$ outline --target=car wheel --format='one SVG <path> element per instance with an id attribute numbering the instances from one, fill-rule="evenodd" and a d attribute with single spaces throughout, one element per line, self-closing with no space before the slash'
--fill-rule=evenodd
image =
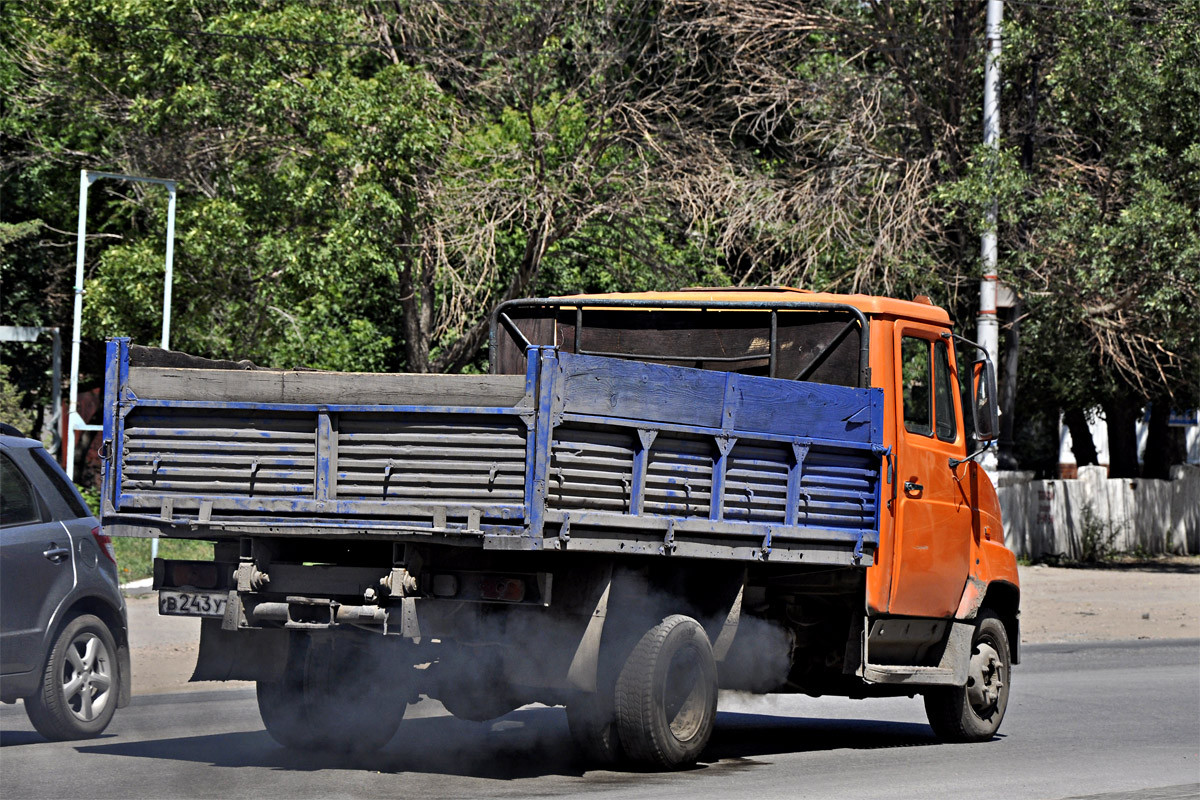
<path id="1" fill-rule="evenodd" d="M 672 615 L 651 628 L 636 645 L 622 668 L 616 687 L 616 718 L 622 747 L 630 760 L 643 765 L 674 769 L 693 764 L 706 746 L 714 728 L 718 695 L 716 664 L 707 634 L 697 620 L 681 615 Z"/>
<path id="2" fill-rule="evenodd" d="M 26 712 L 35 729 L 49 740 L 56 741 L 92 738 L 103 732 L 111 720 L 116 709 L 120 682 L 115 643 L 111 633 L 103 621 L 92 615 L 84 614 L 69 620 L 58 633 L 47 659 L 40 690 L 25 700 Z"/>
<path id="3" fill-rule="evenodd" d="M 1003 623 L 993 612 L 984 609 L 977 620 L 966 686 L 931 689 L 925 694 L 924 701 L 929 723 L 941 740 L 949 742 L 980 742 L 990 740 L 997 731 L 1005 714 L 1010 688 L 1010 651 L 1007 632 Z"/>

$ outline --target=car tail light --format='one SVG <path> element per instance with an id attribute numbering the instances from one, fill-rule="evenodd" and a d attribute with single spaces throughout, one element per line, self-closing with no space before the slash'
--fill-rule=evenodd
<path id="1" fill-rule="evenodd" d="M 96 527 L 92 529 L 91 533 L 99 548 L 115 566 L 116 560 L 115 549 L 111 537 L 102 533 L 100 527 Z"/>

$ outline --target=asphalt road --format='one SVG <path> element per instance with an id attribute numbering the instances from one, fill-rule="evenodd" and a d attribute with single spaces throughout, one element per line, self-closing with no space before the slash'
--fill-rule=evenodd
<path id="1" fill-rule="evenodd" d="M 1014 676 L 1014 692 L 1000 737 L 980 745 L 941 745 L 932 738 L 919 700 L 851 700 L 723 695 L 716 735 L 700 767 L 671 775 L 586 770 L 574 759 L 562 709 L 527 707 L 491 723 L 468 723 L 448 717 L 438 704 L 427 701 L 410 709 L 399 734 L 382 752 L 370 757 L 303 755 L 282 750 L 262 729 L 252 691 L 236 690 L 143 696 L 118 714 L 103 739 L 71 743 L 46 743 L 28 724 L 20 706 L 0 706 L 0 797 L 16 798 L 412 798 L 583 796 L 614 798 L 998 798 L 1133 798 L 1153 800 L 1200 797 L 1200 641 L 1189 641 L 1029 646 Z"/>

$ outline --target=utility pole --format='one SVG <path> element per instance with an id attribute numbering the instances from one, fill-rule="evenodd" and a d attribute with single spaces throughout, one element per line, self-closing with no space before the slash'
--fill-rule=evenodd
<path id="1" fill-rule="evenodd" d="M 998 365 L 999 345 L 997 310 L 998 279 L 997 262 L 998 203 L 994 194 L 987 211 L 985 229 L 982 236 L 981 249 L 983 273 L 980 285 L 980 306 L 977 327 L 978 342 L 984 347 L 993 363 Z M 1000 85 L 1001 26 L 1003 11 L 1003 0 L 988 0 L 986 12 L 986 48 L 983 121 L 985 146 L 992 150 L 993 165 L 999 160 L 1000 121 L 999 107 Z M 985 468 L 995 471 L 997 464 L 995 453 L 989 450 L 983 461 Z"/>

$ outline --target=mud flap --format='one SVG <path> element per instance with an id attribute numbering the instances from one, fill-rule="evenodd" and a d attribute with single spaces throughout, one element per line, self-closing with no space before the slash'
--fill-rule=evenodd
<path id="1" fill-rule="evenodd" d="M 976 625 L 970 622 L 954 621 L 952 625 L 938 668 L 952 673 L 951 684 L 955 686 L 961 686 L 966 685 L 972 652 L 972 644 Z"/>
<path id="2" fill-rule="evenodd" d="M 737 592 L 729 606 L 720 630 L 713 643 L 714 660 L 719 663 L 724 661 L 736 636 L 740 620 L 747 573 L 743 571 L 740 580 L 737 584 Z"/>
<path id="3" fill-rule="evenodd" d="M 600 646 L 612 585 L 612 564 L 602 572 L 598 573 L 591 586 L 591 594 L 595 599 L 592 612 L 580 642 L 572 659 L 568 672 L 568 684 L 587 693 L 597 691 Z"/>
<path id="4" fill-rule="evenodd" d="M 272 681 L 280 679 L 284 673 L 288 654 L 288 631 L 281 629 L 241 630 L 231 631 L 222 629 L 222 621 L 218 619 L 202 619 L 200 643 L 197 665 L 189 681 L 224 680 Z"/>

